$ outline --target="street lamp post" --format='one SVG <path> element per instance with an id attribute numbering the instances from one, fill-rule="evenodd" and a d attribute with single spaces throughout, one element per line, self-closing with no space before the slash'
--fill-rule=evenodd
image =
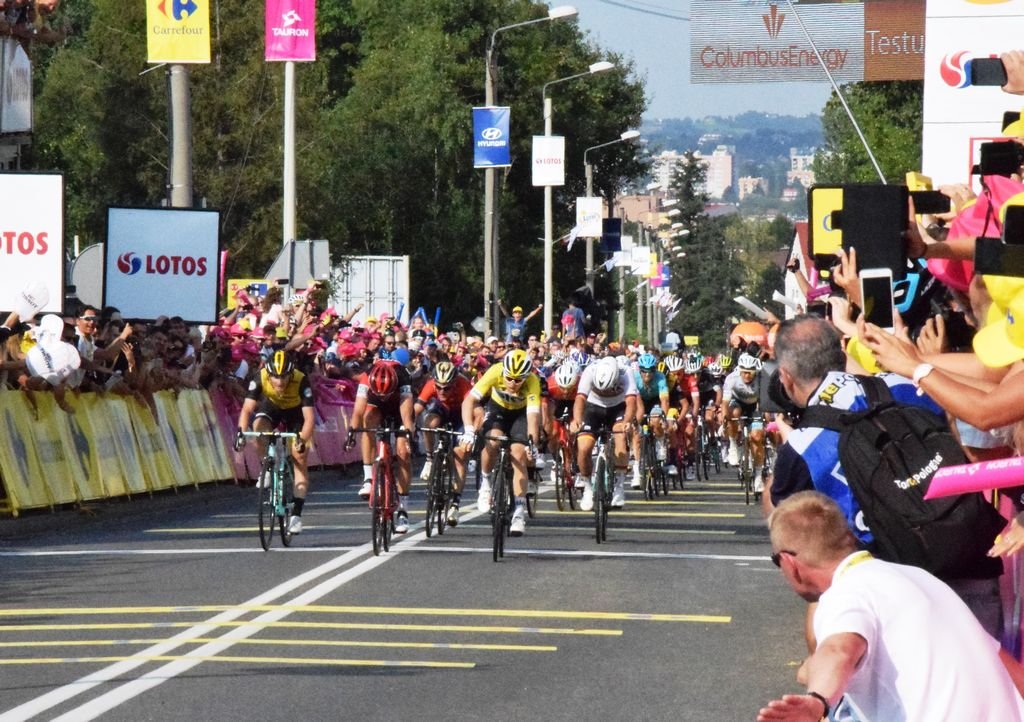
<path id="1" fill-rule="evenodd" d="M 632 140 L 640 136 L 640 132 L 636 130 L 627 130 L 621 134 L 619 138 L 584 149 L 584 161 L 587 197 L 593 197 L 593 167 L 587 160 L 587 156 L 591 151 L 606 147 L 617 143 Z M 586 265 L 585 272 L 586 284 L 592 295 L 594 290 L 594 255 L 593 238 L 588 237 L 586 245 Z"/>
<path id="2" fill-rule="evenodd" d="M 495 316 L 493 312 L 498 284 L 498 277 L 496 265 L 497 253 L 495 227 L 495 168 L 487 167 L 485 172 L 484 219 L 484 311 L 486 334 L 495 333 Z M 575 17 L 579 13 L 575 7 L 564 5 L 550 8 L 546 16 L 499 27 L 492 32 L 486 49 L 485 62 L 485 105 L 492 108 L 496 103 L 496 86 L 497 65 L 495 59 L 495 48 L 498 34 L 508 30 L 560 19 Z"/>
<path id="3" fill-rule="evenodd" d="M 552 334 L 552 313 L 554 309 L 553 288 L 553 188 L 549 185 L 544 185 L 544 307 L 543 324 L 545 337 L 550 338 Z M 587 71 L 544 83 L 542 90 L 542 97 L 544 125 L 544 136 L 551 137 L 553 130 L 553 111 L 551 98 L 548 94 L 548 88 L 553 85 L 611 70 L 616 66 L 612 62 L 600 61 L 590 65 Z"/>

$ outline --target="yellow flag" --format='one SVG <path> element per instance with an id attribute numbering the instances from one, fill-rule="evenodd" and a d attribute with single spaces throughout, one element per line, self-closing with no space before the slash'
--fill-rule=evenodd
<path id="1" fill-rule="evenodd" d="M 147 0 L 147 31 L 148 63 L 210 63 L 210 25 L 209 0 Z"/>

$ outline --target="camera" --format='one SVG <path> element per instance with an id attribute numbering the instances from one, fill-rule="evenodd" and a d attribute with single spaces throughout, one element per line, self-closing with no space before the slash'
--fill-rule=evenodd
<path id="1" fill-rule="evenodd" d="M 1008 177 L 1019 172 L 1024 162 L 1024 147 L 1013 141 L 995 141 L 982 143 L 980 147 L 979 163 L 972 168 L 972 173 L 976 175 L 996 175 Z"/>

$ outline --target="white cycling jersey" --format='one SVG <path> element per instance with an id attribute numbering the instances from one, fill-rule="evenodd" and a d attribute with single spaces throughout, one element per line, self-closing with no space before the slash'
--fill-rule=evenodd
<path id="1" fill-rule="evenodd" d="M 760 372 L 756 373 L 750 384 L 744 382 L 740 376 L 740 372 L 737 368 L 726 377 L 723 387 L 723 402 L 727 404 L 733 397 L 737 402 L 748 405 L 758 403 L 760 396 Z"/>
<path id="2" fill-rule="evenodd" d="M 619 369 L 617 384 L 608 392 L 603 394 L 596 391 L 593 386 L 593 381 L 598 364 L 590 364 L 582 373 L 579 384 L 577 394 L 585 396 L 588 403 L 605 408 L 610 408 L 623 403 L 627 396 L 637 396 L 637 390 L 632 371 L 628 369 Z"/>

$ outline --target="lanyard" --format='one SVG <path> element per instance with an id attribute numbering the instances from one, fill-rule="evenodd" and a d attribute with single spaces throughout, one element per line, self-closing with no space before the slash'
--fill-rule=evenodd
<path id="1" fill-rule="evenodd" d="M 874 558 L 872 554 L 868 551 L 864 550 L 856 553 L 847 558 L 835 574 L 835 578 L 837 580 L 851 568 L 857 565 L 870 560 Z"/>

